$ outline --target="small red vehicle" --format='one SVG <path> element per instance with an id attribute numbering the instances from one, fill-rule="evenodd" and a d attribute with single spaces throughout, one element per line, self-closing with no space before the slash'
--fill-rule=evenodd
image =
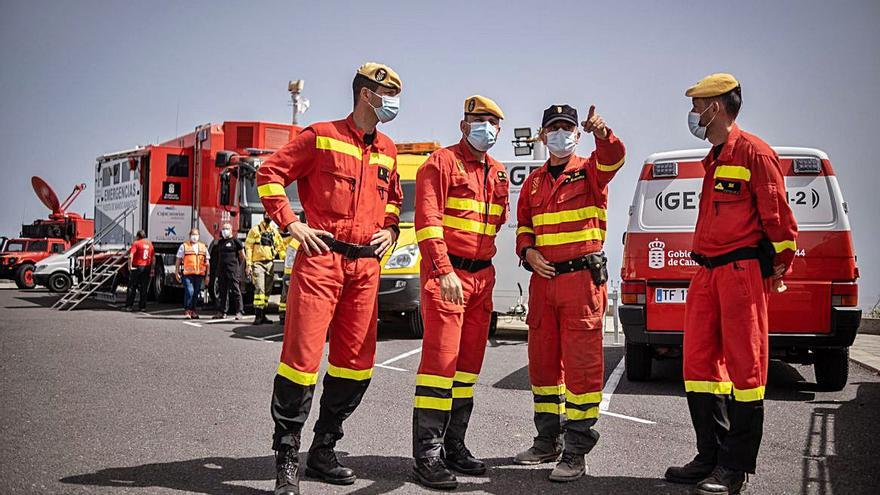
<path id="1" fill-rule="evenodd" d="M 799 225 L 796 256 L 789 274 L 785 276 L 786 292 L 771 294 L 769 312 L 771 358 L 806 364 L 813 363 L 818 384 L 825 389 L 838 390 L 845 386 L 848 376 L 848 348 L 852 345 L 861 320 L 861 311 L 858 307 L 858 272 L 846 205 L 828 155 L 818 149 L 773 147 L 779 155 L 790 205 Z M 685 304 L 689 282 L 698 267 L 689 256 L 697 215 L 704 169 L 700 161 L 709 150 L 686 150 L 653 154 L 644 163 L 630 210 L 630 219 L 624 239 L 620 317 L 626 337 L 625 367 L 629 380 L 646 380 L 651 376 L 652 359 L 680 356 Z"/>
<path id="2" fill-rule="evenodd" d="M 93 236 L 94 232 L 94 219 L 87 219 L 77 213 L 67 211 L 67 209 L 86 186 L 82 184 L 78 184 L 62 204 L 52 189 L 42 178 L 34 176 L 31 181 L 37 196 L 52 212 L 47 219 L 39 219 L 30 224 L 22 225 L 21 237 L 7 240 L 0 255 L 0 278 L 13 280 L 20 289 L 30 289 L 35 287 L 34 270 L 37 263 L 51 255 L 61 253 L 80 240 Z"/>

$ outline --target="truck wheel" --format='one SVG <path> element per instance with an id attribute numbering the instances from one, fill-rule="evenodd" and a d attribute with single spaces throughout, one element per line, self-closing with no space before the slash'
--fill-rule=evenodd
<path id="1" fill-rule="evenodd" d="M 849 348 L 841 349 L 817 349 L 813 351 L 815 356 L 814 367 L 817 383 L 821 389 L 829 391 L 838 391 L 843 389 L 846 385 L 848 380 L 849 362 Z"/>
<path id="2" fill-rule="evenodd" d="M 34 269 L 34 264 L 30 263 L 23 263 L 15 270 L 15 280 L 16 286 L 20 289 L 33 289 L 35 286 L 33 275 Z"/>
<path id="3" fill-rule="evenodd" d="M 490 320 L 488 336 L 493 338 L 497 331 L 498 317 L 498 313 L 493 311 L 491 314 L 491 318 Z"/>
<path id="4" fill-rule="evenodd" d="M 48 288 L 51 292 L 60 293 L 65 293 L 72 287 L 72 279 L 67 273 L 53 273 L 48 280 Z"/>
<path id="5" fill-rule="evenodd" d="M 407 318 L 408 326 L 410 330 L 411 334 L 417 338 L 422 338 L 424 333 L 424 329 L 423 322 L 420 310 L 418 309 L 407 313 Z"/>
<path id="6" fill-rule="evenodd" d="M 651 373 L 653 356 L 652 349 L 647 345 L 630 343 L 626 343 L 625 348 L 625 368 L 627 377 L 629 381 L 645 381 L 651 378 Z"/>

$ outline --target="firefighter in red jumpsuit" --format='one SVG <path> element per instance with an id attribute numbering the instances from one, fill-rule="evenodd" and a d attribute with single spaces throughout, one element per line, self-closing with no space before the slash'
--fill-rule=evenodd
<path id="1" fill-rule="evenodd" d="M 289 289 L 281 357 L 274 383 L 271 411 L 275 424 L 273 448 L 276 452 L 276 495 L 298 493 L 297 460 L 301 431 L 309 413 L 326 336 L 329 328 L 329 365 L 324 377 L 320 411 L 304 474 L 335 484 L 351 484 L 357 478 L 352 470 L 340 465 L 333 447 L 343 435 L 342 423 L 359 405 L 372 376 L 377 332 L 377 295 L 380 271 L 379 260 L 396 239 L 402 195 L 397 172 L 396 147 L 390 138 L 376 130 L 376 124 L 391 121 L 398 113 L 401 82 L 397 74 L 384 64 L 368 63 L 359 68 L 353 82 L 354 110 L 346 119 L 312 124 L 262 164 L 257 171 L 258 190 L 267 213 L 300 244 Z M 290 207 L 284 188 L 295 180 L 308 224 L 299 220 Z"/>
<path id="2" fill-rule="evenodd" d="M 544 111 L 540 136 L 551 154 L 548 162 L 530 174 L 523 184 L 517 208 L 518 223 L 516 245 L 525 267 L 533 272 L 529 286 L 528 339 L 529 373 L 534 402 L 534 420 L 538 433 L 531 448 L 517 455 L 513 461 L 519 464 L 537 464 L 560 459 L 548 478 L 561 482 L 577 480 L 586 473 L 585 456 L 596 445 L 599 435 L 593 428 L 598 418 L 603 386 L 603 363 L 602 326 L 607 303 L 605 255 L 602 251 L 605 237 L 608 185 L 625 161 L 625 147 L 591 105 L 584 126 L 585 132 L 594 134 L 596 149 L 588 158 L 573 154 L 580 137 L 577 110 L 567 105 L 553 105 Z M 561 446 L 564 434 L 564 452 Z"/>
<path id="3" fill-rule="evenodd" d="M 697 456 L 682 467 L 670 467 L 665 474 L 668 481 L 695 484 L 697 494 L 735 494 L 745 488 L 748 473 L 754 473 L 762 434 L 764 414 L 763 404 L 768 362 L 768 301 L 771 290 L 785 290 L 781 278 L 791 265 L 796 249 L 797 225 L 787 202 L 784 179 L 776 153 L 763 140 L 741 130 L 735 122 L 741 105 L 741 86 L 730 74 L 712 74 L 687 90 L 686 95 L 694 100 L 689 119 L 690 130 L 698 138 L 707 140 L 714 146 L 702 162 L 705 170 L 691 257 L 701 266 L 691 280 L 685 311 L 683 373 L 688 404 L 697 442 Z"/>
<path id="4" fill-rule="evenodd" d="M 416 174 L 415 229 L 421 255 L 421 308 L 424 324 L 423 350 L 416 381 L 413 416 L 413 435 L 414 475 L 419 482 L 428 487 L 450 489 L 457 487 L 457 480 L 448 468 L 466 474 L 477 475 L 486 472 L 485 464 L 473 456 L 465 445 L 465 434 L 473 408 L 473 390 L 482 366 L 490 322 L 495 274 L 492 259 L 496 252 L 495 239 L 497 231 L 506 221 L 508 213 L 508 180 L 505 167 L 486 153 L 495 142 L 504 115 L 498 105 L 489 98 L 475 95 L 465 99 L 460 142 L 432 154 Z"/>

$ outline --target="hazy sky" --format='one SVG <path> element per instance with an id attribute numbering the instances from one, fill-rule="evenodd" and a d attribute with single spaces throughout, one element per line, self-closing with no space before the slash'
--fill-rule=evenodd
<path id="1" fill-rule="evenodd" d="M 874 145 L 880 87 L 880 2 L 671 2 L 492 2 L 392 2 L 198 1 L 176 2 L 124 1 L 0 1 L 0 143 L 4 152 L 0 190 L 0 234 L 17 236 L 20 224 L 45 215 L 45 209 L 32 193 L 28 178 L 35 173 L 47 179 L 63 199 L 75 183 L 85 182 L 89 187 L 73 208 L 92 215 L 93 171 L 96 155 L 170 138 L 201 123 L 229 120 L 289 121 L 287 80 L 305 78 L 305 96 L 312 101 L 305 122 L 338 118 L 350 112 L 353 71 L 364 61 L 381 61 L 394 67 L 405 81 L 400 117 L 382 129 L 399 141 L 437 140 L 446 145 L 457 140 L 463 98 L 477 92 L 497 99 L 508 117 L 493 155 L 504 160 L 514 155 L 509 143 L 514 126 L 538 126 L 542 110 L 550 104 L 568 102 L 583 112 L 593 103 L 628 147 L 628 163 L 611 185 L 607 250 L 618 274 L 620 242 L 637 175 L 644 158 L 652 152 L 701 146 L 687 131 L 686 118 L 690 105 L 682 90 L 709 72 L 729 71 L 744 85 L 740 125 L 775 145 L 818 147 L 830 154 L 848 203 L 861 274 L 861 306 L 870 308 L 880 297 L 880 182 Z M 587 155 L 593 145 L 586 139 L 578 151 Z"/>

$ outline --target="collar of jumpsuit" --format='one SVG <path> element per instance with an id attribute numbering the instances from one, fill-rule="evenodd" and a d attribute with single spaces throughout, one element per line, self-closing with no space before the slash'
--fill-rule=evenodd
<path id="1" fill-rule="evenodd" d="M 734 150 L 735 145 L 742 133 L 738 125 L 734 123 L 731 129 L 718 157 L 713 159 L 714 146 L 707 156 L 707 160 L 704 160 L 703 165 L 707 170 L 712 163 L 731 160 Z"/>

